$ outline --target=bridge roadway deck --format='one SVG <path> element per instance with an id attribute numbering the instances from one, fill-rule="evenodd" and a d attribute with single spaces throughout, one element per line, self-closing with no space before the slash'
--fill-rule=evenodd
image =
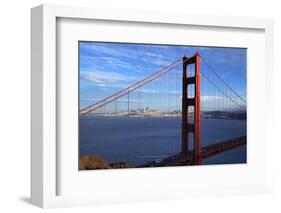
<path id="1" fill-rule="evenodd" d="M 202 148 L 201 157 L 200 161 L 201 160 L 205 159 L 212 156 L 216 155 L 231 149 L 245 145 L 247 140 L 246 136 L 244 136 L 224 141 L 211 145 Z M 198 160 L 195 159 L 194 154 L 193 152 L 190 152 L 186 154 L 179 154 L 175 155 L 159 160 L 153 161 L 143 165 L 139 166 L 140 167 L 151 167 L 172 166 L 194 165 L 198 164 Z"/>

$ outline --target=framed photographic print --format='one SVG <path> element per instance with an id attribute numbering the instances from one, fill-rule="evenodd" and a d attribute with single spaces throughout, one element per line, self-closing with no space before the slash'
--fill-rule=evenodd
<path id="1" fill-rule="evenodd" d="M 270 191 L 268 180 L 270 173 L 267 169 L 266 156 L 263 150 L 269 143 L 264 124 L 258 121 L 267 119 L 265 104 L 271 101 L 267 96 L 270 87 L 269 74 L 272 70 L 272 20 L 265 19 L 201 16 L 192 16 L 185 14 L 166 14 L 135 11 L 103 10 L 95 8 L 87 8 L 44 5 L 32 9 L 32 173 L 32 183 L 31 196 L 34 204 L 43 207 L 82 205 L 99 203 L 134 202 L 146 200 L 160 200 L 199 196 L 261 193 Z"/>

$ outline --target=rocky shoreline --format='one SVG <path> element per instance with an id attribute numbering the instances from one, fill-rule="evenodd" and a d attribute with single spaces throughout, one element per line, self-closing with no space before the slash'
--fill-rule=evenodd
<path id="1" fill-rule="evenodd" d="M 124 162 L 108 163 L 103 157 L 99 156 L 81 156 L 79 162 L 79 169 L 82 170 L 90 170 L 107 169 L 111 169 L 128 168 L 132 168 L 134 167 L 127 162 Z"/>

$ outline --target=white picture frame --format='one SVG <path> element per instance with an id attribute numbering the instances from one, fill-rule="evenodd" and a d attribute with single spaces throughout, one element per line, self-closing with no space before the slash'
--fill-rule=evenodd
<path id="1" fill-rule="evenodd" d="M 119 192 L 114 191 L 111 193 L 110 188 L 104 189 L 106 192 L 97 191 L 97 193 L 92 195 L 80 193 L 79 195 L 66 195 L 62 194 L 58 195 L 59 174 L 61 168 L 58 164 L 59 154 L 57 140 L 57 107 L 58 102 L 57 97 L 57 90 L 59 82 L 56 75 L 57 67 L 57 21 L 59 18 L 70 19 L 112 21 L 142 23 L 150 23 L 162 25 L 191 26 L 198 26 L 204 28 L 217 28 L 230 30 L 234 29 L 239 30 L 257 30 L 263 32 L 264 48 L 264 67 L 261 68 L 261 75 L 266 76 L 266 79 L 261 78 L 257 81 L 264 81 L 265 87 L 261 87 L 262 97 L 266 102 L 258 104 L 264 105 L 272 103 L 271 97 L 267 95 L 273 86 L 271 82 L 273 70 L 273 21 L 269 19 L 243 18 L 237 17 L 223 17 L 196 15 L 165 13 L 158 13 L 143 11 L 129 11 L 82 7 L 66 6 L 42 5 L 31 9 L 31 32 L 32 80 L 31 129 L 32 133 L 31 154 L 31 199 L 32 203 L 43 208 L 64 206 L 87 205 L 102 203 L 130 202 L 136 202 L 146 200 L 160 200 L 215 195 L 224 195 L 262 193 L 270 191 L 270 182 L 271 174 L 269 168 L 269 161 L 265 161 L 266 157 L 264 154 L 264 165 L 260 167 L 260 173 L 264 173 L 264 177 L 255 181 L 251 184 L 247 181 L 238 181 L 231 184 L 202 185 L 198 182 L 193 183 L 193 188 L 180 188 L 176 185 L 165 186 L 162 182 L 147 195 L 144 191 L 138 193 L 138 188 L 125 189 L 120 197 Z M 150 171 L 140 169 L 136 172 L 124 177 L 125 183 L 130 178 L 135 178 L 158 174 L 163 175 L 167 175 L 167 168 L 163 168 L 162 170 Z M 184 167 L 179 170 L 169 168 L 169 171 L 175 173 L 168 178 L 175 178 L 176 175 L 185 175 Z M 266 131 L 261 133 L 265 142 L 265 146 L 268 147 L 269 140 Z M 209 171 L 210 172 L 212 167 L 204 167 L 197 173 L 202 175 Z M 101 175 L 105 181 L 109 179 L 111 175 L 110 171 Z M 130 171 L 124 170 L 121 172 L 111 171 L 116 175 L 122 176 Z M 270 110 L 263 115 L 265 119 L 269 116 Z M 239 165 L 231 169 L 240 171 Z M 270 122 L 266 121 L 266 127 L 270 128 Z M 255 111 L 252 117 L 259 112 Z M 130 186 L 124 186 L 124 188 L 130 188 Z M 257 125 L 256 131 L 260 130 Z M 244 166 L 243 170 L 249 169 Z M 221 169 L 214 168 L 214 171 Z M 85 180 L 89 181 L 89 176 Z M 75 155 L 76 153 L 68 153 Z M 75 185 L 75 181 L 71 184 Z"/>

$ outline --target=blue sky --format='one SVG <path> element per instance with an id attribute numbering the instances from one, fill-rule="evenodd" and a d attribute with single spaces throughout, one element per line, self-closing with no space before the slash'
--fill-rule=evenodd
<path id="1" fill-rule="evenodd" d="M 180 46 L 166 45 L 153 45 L 114 43 L 90 42 L 79 42 L 80 58 L 80 106 L 84 107 L 110 95 L 142 79 L 156 71 L 162 67 L 184 56 L 192 56 L 197 50 L 206 60 L 223 78 L 227 82 L 243 97 L 246 99 L 246 49 L 240 48 L 225 48 L 203 47 Z"/>

